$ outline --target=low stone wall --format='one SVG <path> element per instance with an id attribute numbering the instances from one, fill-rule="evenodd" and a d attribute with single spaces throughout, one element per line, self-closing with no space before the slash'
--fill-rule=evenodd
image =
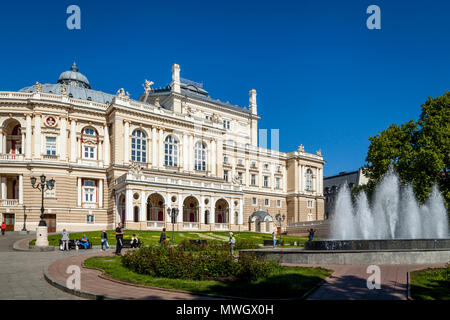
<path id="1" fill-rule="evenodd" d="M 291 235 L 305 237 L 309 236 L 309 229 L 313 228 L 316 232 L 315 233 L 315 237 L 324 238 L 330 238 L 330 225 L 328 220 L 324 220 L 322 221 L 317 221 L 301 223 L 291 224 L 287 225 L 286 229 L 287 235 Z"/>
<path id="2" fill-rule="evenodd" d="M 277 260 L 283 263 L 312 264 L 329 264 L 348 265 L 359 264 L 363 265 L 370 264 L 418 264 L 441 263 L 446 263 L 450 261 L 450 249 L 420 250 L 384 250 L 362 251 L 331 251 L 317 250 L 291 249 L 258 249 L 254 250 L 241 250 L 239 255 L 252 254 L 269 259 Z"/>

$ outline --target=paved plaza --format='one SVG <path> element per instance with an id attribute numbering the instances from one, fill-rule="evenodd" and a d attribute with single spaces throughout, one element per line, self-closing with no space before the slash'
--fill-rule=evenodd
<path id="1" fill-rule="evenodd" d="M 13 244 L 21 239 L 32 238 L 32 235 L 21 235 L 17 233 L 6 233 L 5 237 L 0 235 L 0 288 L 0 299 L 23 300 L 45 299 L 50 300 L 78 300 L 82 298 L 59 289 L 49 284 L 44 277 L 44 271 L 55 282 L 64 285 L 69 275 L 65 273 L 69 265 L 76 265 L 80 266 L 85 259 L 90 256 L 112 255 L 112 251 L 102 252 L 97 247 L 87 252 L 83 250 L 64 252 L 58 250 L 47 252 L 13 251 Z M 381 277 L 381 289 L 368 290 L 367 285 L 367 278 L 371 275 L 366 272 L 368 265 L 319 265 L 334 270 L 333 275 L 327 278 L 322 285 L 309 296 L 309 300 L 407 300 L 407 272 L 428 267 L 438 267 L 443 265 L 430 264 L 428 265 L 380 265 Z M 102 276 L 100 271 L 81 268 L 81 291 L 92 293 L 91 298 L 106 298 L 167 300 L 182 300 L 213 299 L 213 297 L 135 286 L 117 281 L 112 281 Z M 300 265 L 304 266 L 319 266 L 317 265 Z"/>

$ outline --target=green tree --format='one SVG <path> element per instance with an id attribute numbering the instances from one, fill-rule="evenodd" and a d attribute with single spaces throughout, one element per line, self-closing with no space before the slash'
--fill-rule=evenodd
<path id="1" fill-rule="evenodd" d="M 362 172 L 371 180 L 366 188 L 370 195 L 376 185 L 391 165 L 398 174 L 402 182 L 412 183 L 417 197 L 421 202 L 425 201 L 431 191 L 432 186 L 436 183 L 440 189 L 448 207 L 450 203 L 450 92 L 447 91 L 444 95 L 436 98 L 429 97 L 427 101 L 421 106 L 422 110 L 419 120 L 416 122 L 412 120 L 400 125 L 393 124 L 375 136 L 369 138 L 370 144 L 366 159 L 367 163 Z"/>

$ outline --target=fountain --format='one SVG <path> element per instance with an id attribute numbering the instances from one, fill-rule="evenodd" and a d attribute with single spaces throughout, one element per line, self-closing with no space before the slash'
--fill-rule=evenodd
<path id="1" fill-rule="evenodd" d="M 423 204 L 419 204 L 414 195 L 412 185 L 401 185 L 398 177 L 394 171 L 390 169 L 375 189 L 371 205 L 364 191 L 358 194 L 353 204 L 350 191 L 346 184 L 341 187 L 336 201 L 335 212 L 331 220 L 331 228 L 330 240 L 305 242 L 304 249 L 241 250 L 241 254 L 253 254 L 279 260 L 286 263 L 317 264 L 414 264 L 445 263 L 450 261 L 450 246 L 448 214 L 442 197 L 437 187 L 434 187 L 427 201 Z"/>
<path id="2" fill-rule="evenodd" d="M 436 250 L 450 249 L 450 240 L 448 236 L 448 214 L 442 196 L 435 185 L 428 199 L 425 204 L 419 204 L 414 195 L 412 186 L 408 184 L 401 186 L 397 175 L 391 168 L 375 189 L 373 203 L 370 207 L 365 191 L 359 193 L 353 205 L 350 192 L 346 184 L 341 187 L 338 194 L 334 213 L 331 223 L 331 240 L 308 242 L 304 247 L 308 250 Z"/>

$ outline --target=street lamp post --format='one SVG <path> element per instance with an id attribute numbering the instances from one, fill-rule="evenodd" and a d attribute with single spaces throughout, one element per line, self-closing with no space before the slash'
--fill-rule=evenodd
<path id="1" fill-rule="evenodd" d="M 24 204 L 23 208 L 24 212 L 24 223 L 22 231 L 26 232 L 27 231 L 26 228 L 26 217 L 27 219 L 26 211 L 26 207 Z"/>
<path id="2" fill-rule="evenodd" d="M 282 222 L 284 222 L 286 217 L 283 213 L 283 215 L 279 214 L 277 214 L 276 217 L 275 216 L 277 222 L 280 227 L 280 246 L 281 244 L 282 238 L 281 234 L 282 234 L 281 230 L 282 226 Z"/>
<path id="3" fill-rule="evenodd" d="M 41 210 L 40 221 L 37 230 L 36 234 L 37 234 L 36 246 L 48 246 L 48 240 L 47 236 L 48 232 L 46 223 L 44 219 L 44 195 L 45 191 L 54 189 L 55 181 L 54 179 L 47 180 L 46 176 L 43 174 L 39 177 L 41 181 L 37 181 L 36 177 L 32 176 L 30 179 L 31 181 L 32 187 L 41 191 Z"/>
<path id="4" fill-rule="evenodd" d="M 168 207 L 167 210 L 169 217 L 170 215 L 172 226 L 172 243 L 174 243 L 174 224 L 176 223 L 176 219 L 178 215 L 179 211 L 179 209 L 177 208 L 172 208 Z"/>

